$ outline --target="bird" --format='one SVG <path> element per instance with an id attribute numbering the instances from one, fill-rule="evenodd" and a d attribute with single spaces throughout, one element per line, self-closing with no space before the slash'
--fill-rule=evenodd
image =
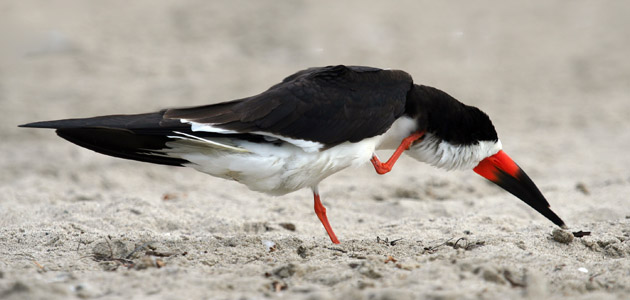
<path id="1" fill-rule="evenodd" d="M 464 104 L 442 90 L 415 83 L 410 75 L 404 71 L 361 66 L 333 65 L 304 69 L 289 76 L 260 94 L 240 99 L 201 106 L 165 109 L 151 113 L 103 116 L 28 123 L 19 127 L 55 129 L 57 135 L 79 146 L 110 156 L 163 165 L 189 167 L 210 175 L 239 182 L 252 190 L 272 195 L 283 195 L 302 189 L 312 189 L 316 214 L 334 245 L 340 243 L 329 222 L 320 198 L 319 183 L 331 175 L 349 167 L 355 167 L 370 162 L 378 174 L 389 173 L 403 153 L 418 161 L 446 170 L 472 170 L 517 197 L 559 227 L 567 229 L 562 219 L 551 210 L 548 202 L 529 176 L 503 151 L 501 142 L 488 115 L 476 107 Z M 395 150 L 390 158 L 382 163 L 376 150 Z"/>

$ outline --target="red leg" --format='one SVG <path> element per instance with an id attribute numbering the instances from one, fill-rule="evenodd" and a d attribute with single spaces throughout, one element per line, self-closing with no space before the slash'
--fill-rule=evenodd
<path id="1" fill-rule="evenodd" d="M 313 196 L 314 194 L 314 206 L 315 212 L 323 225 L 329 236 L 331 240 L 334 244 L 338 244 L 340 243 L 332 229 L 328 221 L 326 214 L 326 209 L 322 204 L 318 193 L 314 191 Z"/>
<path id="2" fill-rule="evenodd" d="M 387 162 L 385 163 L 380 162 L 380 161 L 376 155 L 373 155 L 371 161 L 375 169 L 378 174 L 384 174 L 390 172 L 393 166 L 402 153 L 406 150 L 416 141 L 420 139 L 425 135 L 425 131 L 419 131 L 421 132 L 416 132 L 407 137 L 403 139 L 401 143 Z"/>

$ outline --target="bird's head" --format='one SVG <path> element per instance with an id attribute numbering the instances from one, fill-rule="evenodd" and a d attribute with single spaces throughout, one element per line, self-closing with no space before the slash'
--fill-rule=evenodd
<path id="1" fill-rule="evenodd" d="M 417 96 L 422 97 L 419 101 L 418 120 L 420 127 L 425 129 L 426 133 L 424 139 L 410 148 L 409 154 L 413 157 L 437 167 L 450 170 L 455 169 L 470 169 L 509 192 L 523 201 L 560 227 L 566 228 L 564 222 L 549 208 L 549 204 L 538 188 L 525 172 L 503 151 L 501 142 L 489 117 L 483 112 L 475 107 L 465 105 L 440 90 L 422 86 L 417 86 Z"/>

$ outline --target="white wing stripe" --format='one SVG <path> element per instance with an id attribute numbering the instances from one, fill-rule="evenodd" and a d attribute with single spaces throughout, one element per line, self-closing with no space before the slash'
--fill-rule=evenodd
<path id="1" fill-rule="evenodd" d="M 323 148 L 324 145 L 318 142 L 310 141 L 299 139 L 295 139 L 278 135 L 273 134 L 267 132 L 257 131 L 255 132 L 251 132 L 248 134 L 260 135 L 282 140 L 303 149 L 306 152 L 316 152 Z M 239 134 L 239 132 L 231 130 L 228 130 L 216 127 L 209 124 L 205 124 L 193 122 L 185 119 L 179 120 L 183 123 L 187 123 L 191 125 L 191 130 L 195 132 L 197 131 L 210 132 L 222 134 Z"/>
<path id="2" fill-rule="evenodd" d="M 231 146 L 219 143 L 206 139 L 192 135 L 181 132 L 174 131 L 174 133 L 176 133 L 185 136 L 185 137 L 179 136 L 168 136 L 169 138 L 182 139 L 187 139 L 186 137 L 188 137 L 192 139 L 208 143 L 219 148 L 222 148 L 234 151 L 241 152 L 251 152 L 245 149 Z"/>

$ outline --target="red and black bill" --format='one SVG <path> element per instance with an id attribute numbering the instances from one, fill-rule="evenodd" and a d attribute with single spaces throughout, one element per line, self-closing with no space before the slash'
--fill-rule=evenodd
<path id="1" fill-rule="evenodd" d="M 491 181 L 520 199 L 550 220 L 555 224 L 562 228 L 567 228 L 564 222 L 551 210 L 548 202 L 537 187 L 525 172 L 501 149 L 498 153 L 482 160 L 474 170 L 478 174 Z"/>

